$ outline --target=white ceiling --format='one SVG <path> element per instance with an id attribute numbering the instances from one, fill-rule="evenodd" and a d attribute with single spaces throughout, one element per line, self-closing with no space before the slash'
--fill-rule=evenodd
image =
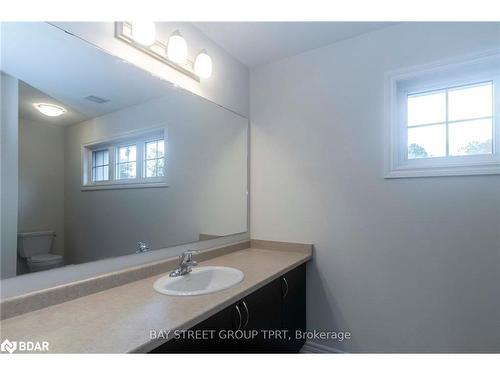
<path id="1" fill-rule="evenodd" d="M 339 41 L 395 24 L 388 22 L 194 22 L 193 25 L 222 47 L 229 53 L 241 62 L 250 68 L 275 61 Z"/>
<path id="2" fill-rule="evenodd" d="M 19 118 L 48 124 L 59 125 L 69 125 L 78 123 L 91 118 L 75 110 L 69 106 L 31 86 L 22 81 L 19 81 Z M 34 107 L 33 103 L 44 103 L 53 104 L 65 108 L 66 112 L 62 115 L 55 117 L 46 116 L 40 112 Z"/>
<path id="3" fill-rule="evenodd" d="M 64 125 L 95 117 L 156 98 L 168 95 L 173 90 L 172 86 L 147 72 L 110 55 L 99 49 L 46 23 L 40 22 L 12 22 L 2 24 L 1 70 L 25 83 L 20 85 L 20 105 L 21 115 L 31 119 L 38 115 L 31 106 L 31 102 L 44 100 L 65 107 L 69 111 L 61 116 L 44 120 Z M 101 104 L 84 99 L 91 95 L 110 100 Z"/>

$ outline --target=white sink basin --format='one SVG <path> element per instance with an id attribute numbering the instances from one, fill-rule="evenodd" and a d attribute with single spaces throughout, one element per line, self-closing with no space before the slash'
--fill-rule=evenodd
<path id="1" fill-rule="evenodd" d="M 196 267 L 188 274 L 183 276 L 173 277 L 167 275 L 160 278 L 154 283 L 154 288 L 157 292 L 168 295 L 181 296 L 190 296 L 208 294 L 224 290 L 236 285 L 242 281 L 244 277 L 243 272 L 235 268 L 216 266 L 207 266 L 205 267 Z"/>

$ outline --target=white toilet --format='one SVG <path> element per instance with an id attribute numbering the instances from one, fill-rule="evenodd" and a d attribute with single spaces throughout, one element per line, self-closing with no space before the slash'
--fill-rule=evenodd
<path id="1" fill-rule="evenodd" d="M 38 232 L 18 233 L 18 252 L 19 256 L 26 260 L 27 267 L 29 272 L 34 272 L 46 270 L 62 266 L 64 263 L 63 257 L 60 255 L 50 253 L 53 245 L 55 234 L 53 231 L 42 231 Z"/>

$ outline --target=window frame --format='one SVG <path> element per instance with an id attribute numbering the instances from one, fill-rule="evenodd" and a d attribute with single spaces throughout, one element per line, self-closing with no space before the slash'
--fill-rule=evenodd
<path id="1" fill-rule="evenodd" d="M 125 142 L 121 142 L 118 144 L 114 145 L 115 161 L 113 167 L 115 170 L 114 176 L 116 181 L 130 181 L 132 180 L 137 181 L 140 177 L 140 169 L 139 164 L 141 159 L 140 148 L 140 143 L 143 142 L 139 139 L 132 139 Z M 135 146 L 136 150 L 136 157 L 135 161 L 129 161 L 121 163 L 119 160 L 119 156 L 120 148 L 130 147 Z M 119 178 L 119 164 L 129 164 L 131 163 L 135 163 L 135 176 L 137 177 L 131 178 Z"/>
<path id="2" fill-rule="evenodd" d="M 456 60 L 449 60 L 412 68 L 386 73 L 386 139 L 385 178 L 480 175 L 500 174 L 500 50 L 495 50 Z M 450 89 L 456 87 L 484 83 L 489 81 L 493 82 L 493 90 L 492 153 L 479 155 L 451 155 L 440 157 L 408 159 L 407 134 L 407 97 L 412 94 Z"/>
<path id="3" fill-rule="evenodd" d="M 124 133 L 118 136 L 101 139 L 88 143 L 82 145 L 82 167 L 81 174 L 82 176 L 81 189 L 83 191 L 110 189 L 144 188 L 153 187 L 168 187 L 167 178 L 167 130 L 166 126 L 136 130 Z M 145 163 L 145 152 L 146 142 L 163 139 L 164 145 L 164 155 L 163 176 L 159 177 L 145 177 L 144 167 Z M 117 179 L 118 157 L 118 153 L 119 147 L 136 145 L 136 178 Z M 109 154 L 109 179 L 104 181 L 93 181 L 92 176 L 92 152 L 101 150 L 108 150 Z"/>
<path id="4" fill-rule="evenodd" d="M 90 164 L 90 168 L 89 177 L 92 182 L 96 184 L 98 184 L 109 181 L 111 176 L 111 172 L 110 170 L 112 167 L 111 160 L 111 156 L 108 148 L 98 148 L 92 149 L 90 152 L 89 160 Z M 100 166 L 94 166 L 94 154 L 98 152 L 102 152 L 103 151 L 108 151 L 108 164 L 98 165 Z M 105 166 L 109 167 L 108 168 L 108 178 L 105 180 L 100 180 L 98 181 L 94 180 L 94 169 L 96 168 L 103 167 Z"/>
<path id="5" fill-rule="evenodd" d="M 148 139 L 143 142 L 143 150 L 142 150 L 144 157 L 143 155 L 142 162 L 142 176 L 148 180 L 148 181 L 161 180 L 164 178 L 166 171 L 166 143 L 164 137 L 163 140 L 163 161 L 164 159 L 163 166 L 163 176 L 159 176 L 149 177 L 146 176 L 147 172 L 147 166 L 146 168 L 147 161 L 152 160 L 160 160 L 160 158 L 148 159 L 147 158 L 147 144 L 153 142 L 157 142 L 161 140 L 161 138 L 157 137 L 153 137 L 150 139 Z"/>

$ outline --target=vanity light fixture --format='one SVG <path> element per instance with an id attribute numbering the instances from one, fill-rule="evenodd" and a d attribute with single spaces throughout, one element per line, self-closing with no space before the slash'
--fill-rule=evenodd
<path id="1" fill-rule="evenodd" d="M 163 43 L 156 39 L 151 44 L 151 39 L 155 38 L 155 22 L 115 22 L 115 37 L 120 40 L 171 67 L 200 83 L 200 77 L 205 78 L 211 77 L 212 69 L 212 62 L 210 57 L 204 49 L 196 57 L 194 62 L 188 59 L 188 49 L 187 42 L 178 30 L 174 31 L 170 36 L 167 43 Z"/>
<path id="2" fill-rule="evenodd" d="M 33 103 L 34 107 L 40 112 L 45 115 L 51 117 L 56 117 L 61 115 L 65 113 L 66 109 L 62 107 L 53 104 L 43 103 Z"/>
<path id="3" fill-rule="evenodd" d="M 205 49 L 204 49 L 196 56 L 194 64 L 194 70 L 195 72 L 199 77 L 206 78 L 210 77 L 212 73 L 212 62 L 211 57 L 210 57 Z"/>
<path id="4" fill-rule="evenodd" d="M 167 58 L 175 63 L 182 64 L 186 63 L 188 51 L 187 44 L 185 40 L 178 30 L 175 30 L 171 35 L 168 41 L 167 50 Z"/>
<path id="5" fill-rule="evenodd" d="M 142 45 L 146 46 L 150 46 L 154 44 L 156 40 L 156 30 L 154 22 L 144 21 L 135 21 L 131 23 L 131 36 L 134 40 Z"/>

